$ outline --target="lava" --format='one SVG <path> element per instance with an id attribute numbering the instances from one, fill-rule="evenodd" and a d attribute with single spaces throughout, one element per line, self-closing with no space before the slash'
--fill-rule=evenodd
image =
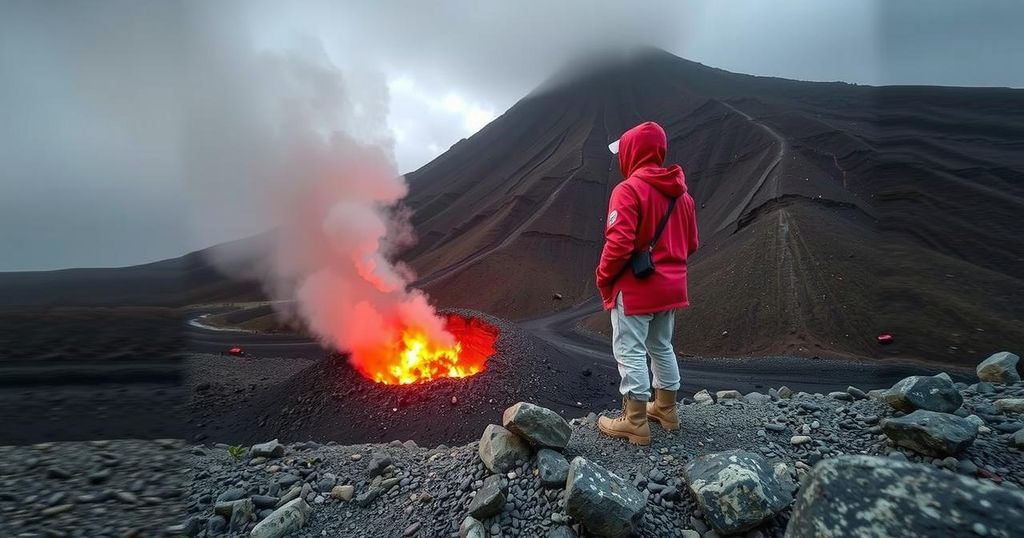
<path id="1" fill-rule="evenodd" d="M 401 335 L 393 342 L 381 346 L 376 350 L 362 352 L 373 356 L 363 356 L 356 364 L 357 368 L 365 377 L 384 384 L 410 384 L 427 382 L 443 378 L 464 378 L 480 373 L 486 368 L 487 359 L 495 353 L 494 346 L 498 333 L 496 328 L 482 321 L 457 315 L 449 315 L 446 320 L 445 330 L 454 337 L 454 344 L 432 340 L 425 332 L 414 327 L 404 327 L 395 331 Z"/>

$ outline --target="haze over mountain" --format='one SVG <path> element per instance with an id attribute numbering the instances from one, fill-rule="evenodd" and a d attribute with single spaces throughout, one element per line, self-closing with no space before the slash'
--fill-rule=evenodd
<path id="1" fill-rule="evenodd" d="M 886 330 L 897 337 L 887 354 L 967 365 L 1024 338 L 1024 221 L 1024 90 L 928 87 L 873 87 L 836 83 L 814 83 L 736 74 L 700 65 L 655 49 L 559 74 L 474 135 L 407 177 L 418 244 L 403 255 L 435 302 L 444 307 L 468 307 L 512 319 L 525 319 L 593 300 L 593 269 L 602 247 L 607 196 L 622 176 L 606 145 L 641 120 L 659 121 L 669 134 L 668 162 L 681 163 L 697 205 L 702 244 L 690 267 L 691 308 L 677 316 L 677 350 L 698 355 L 775 354 L 881 356 L 874 336 Z M 253 286 L 227 283 L 195 254 L 137 268 L 6 274 L 0 277 L 0 300 L 5 304 L 183 304 L 259 297 Z M 596 308 L 587 326 L 607 331 L 605 317 Z"/>

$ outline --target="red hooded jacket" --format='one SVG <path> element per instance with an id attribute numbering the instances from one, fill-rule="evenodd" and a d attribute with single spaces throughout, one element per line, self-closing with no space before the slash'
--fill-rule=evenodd
<path id="1" fill-rule="evenodd" d="M 606 240 L 596 272 L 596 281 L 606 310 L 614 309 L 616 296 L 622 292 L 625 315 L 634 315 L 658 312 L 688 306 L 687 281 L 687 257 L 698 248 L 698 235 L 693 198 L 688 194 L 683 171 L 678 164 L 663 168 L 667 145 L 666 133 L 656 122 L 645 122 L 624 133 L 619 142 L 619 164 L 624 180 L 613 189 L 610 199 L 605 232 Z M 669 204 L 670 198 L 677 198 L 676 206 L 653 252 L 655 273 L 642 280 L 636 279 L 628 264 L 633 253 L 647 248 Z"/>

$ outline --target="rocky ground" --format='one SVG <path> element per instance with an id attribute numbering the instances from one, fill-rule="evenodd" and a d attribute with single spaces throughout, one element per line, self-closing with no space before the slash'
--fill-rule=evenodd
<path id="1" fill-rule="evenodd" d="M 510 432 L 496 426 L 488 433 L 507 437 L 520 451 L 495 464 L 494 450 L 509 450 L 491 439 L 454 447 L 421 447 L 410 441 L 346 446 L 312 442 L 238 447 L 131 441 L 73 443 L 1 448 L 0 536 L 35 536 L 458 536 L 470 512 L 482 516 L 478 527 L 464 527 L 464 536 L 586 536 L 589 525 L 577 507 L 567 511 L 564 478 L 564 463 L 553 468 L 547 458 L 560 459 L 559 451 L 574 468 L 591 464 L 622 477 L 628 491 L 636 491 L 647 502 L 635 521 L 635 536 L 716 536 L 714 498 L 697 489 L 698 457 L 741 448 L 772 470 L 787 500 L 741 533 L 750 536 L 782 536 L 792 515 L 792 496 L 816 463 L 849 454 L 882 456 L 891 460 L 923 464 L 945 476 L 961 475 L 982 492 L 984 482 L 1000 492 L 1011 492 L 1009 515 L 1024 519 L 1024 504 L 1013 506 L 1024 494 L 1024 383 L 953 384 L 940 377 L 911 378 L 888 391 L 866 394 L 855 388 L 826 395 L 772 389 L 769 394 L 703 393 L 679 406 L 683 430 L 669 433 L 654 425 L 652 446 L 639 448 L 598 434 L 594 415 L 568 420 L 565 447 L 555 446 L 541 466 Z M 935 413 L 961 421 L 922 441 L 920 428 L 906 434 L 897 426 L 929 407 L 957 405 L 950 413 Z M 976 426 L 976 439 L 959 447 L 953 438 L 964 424 Z M 504 418 L 504 425 L 529 441 L 529 435 Z M 921 453 L 947 449 L 958 451 L 955 455 Z M 269 529 L 278 522 L 286 529 Z"/>

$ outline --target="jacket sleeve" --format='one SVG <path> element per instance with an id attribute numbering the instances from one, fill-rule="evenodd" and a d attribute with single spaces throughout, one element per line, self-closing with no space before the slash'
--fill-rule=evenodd
<path id="1" fill-rule="evenodd" d="M 695 202 L 689 194 L 686 196 L 690 198 L 690 207 L 688 229 L 688 249 L 687 256 L 688 256 L 697 250 L 699 245 L 699 236 L 696 215 Z"/>
<path id="2" fill-rule="evenodd" d="M 615 279 L 625 267 L 633 253 L 638 223 L 639 200 L 633 190 L 620 184 L 613 190 L 605 223 L 605 241 L 596 273 L 596 283 L 603 299 L 610 299 Z"/>

